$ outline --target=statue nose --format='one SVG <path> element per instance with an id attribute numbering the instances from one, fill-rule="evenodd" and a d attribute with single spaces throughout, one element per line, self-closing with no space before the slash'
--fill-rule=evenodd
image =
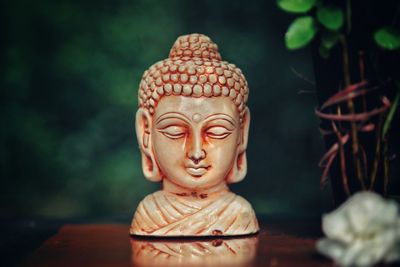
<path id="1" fill-rule="evenodd" d="M 188 156 L 196 165 L 198 162 L 206 157 L 206 153 L 202 146 L 202 143 L 201 136 L 197 135 L 199 136 L 193 136 L 192 139 L 193 137 L 191 148 L 189 149 Z"/>
<path id="2" fill-rule="evenodd" d="M 191 160 L 196 164 L 198 164 L 200 160 L 204 159 L 206 154 L 204 149 L 200 149 L 202 150 L 196 151 L 191 150 L 188 155 Z"/>

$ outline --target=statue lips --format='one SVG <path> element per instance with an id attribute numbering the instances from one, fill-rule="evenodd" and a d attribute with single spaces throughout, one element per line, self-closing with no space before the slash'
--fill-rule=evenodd
<path id="1" fill-rule="evenodd" d="M 208 170 L 210 166 L 209 165 L 201 164 L 197 165 L 189 164 L 186 167 L 186 171 L 192 176 L 196 177 L 200 177 L 204 175 Z"/>

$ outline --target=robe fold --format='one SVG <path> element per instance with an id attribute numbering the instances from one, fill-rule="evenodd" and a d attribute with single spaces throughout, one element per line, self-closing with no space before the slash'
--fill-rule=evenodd
<path id="1" fill-rule="evenodd" d="M 256 233 L 259 229 L 258 223 L 254 212 L 250 204 L 243 198 L 228 191 L 211 196 L 204 199 L 182 196 L 178 196 L 174 194 L 163 191 L 158 191 L 147 196 L 139 205 L 135 213 L 130 230 L 130 234 L 134 235 L 151 236 L 202 236 L 231 235 L 243 235 Z"/>
<path id="2" fill-rule="evenodd" d="M 258 240 L 258 236 L 251 236 L 251 237 L 220 239 L 199 239 L 192 241 L 175 242 L 155 240 L 138 239 L 134 238 L 131 239 L 132 257 L 133 266 L 163 267 L 194 266 L 204 267 L 205 266 L 231 267 L 238 266 L 236 267 L 251 266 L 252 261 L 256 256 Z"/>

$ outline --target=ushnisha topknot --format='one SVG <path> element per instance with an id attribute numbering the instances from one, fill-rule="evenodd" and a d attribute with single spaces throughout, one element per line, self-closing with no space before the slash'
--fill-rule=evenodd
<path id="1" fill-rule="evenodd" d="M 241 70 L 233 64 L 222 60 L 221 56 L 218 51 L 218 47 L 208 36 L 201 34 L 191 34 L 178 37 L 170 51 L 169 58 L 156 63 L 144 72 L 140 85 L 139 92 L 139 107 L 147 109 L 152 115 L 159 100 L 165 95 L 178 95 L 196 97 L 215 97 L 222 96 L 229 97 L 237 105 L 241 118 L 245 111 L 248 95 L 248 84 Z"/>

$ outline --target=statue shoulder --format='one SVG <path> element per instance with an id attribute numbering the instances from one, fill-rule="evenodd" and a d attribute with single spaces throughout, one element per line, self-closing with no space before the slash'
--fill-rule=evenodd
<path id="1" fill-rule="evenodd" d="M 251 204 L 244 198 L 238 195 L 237 195 L 235 199 L 236 203 L 241 206 L 241 208 L 239 216 L 240 216 L 243 218 L 248 218 L 252 220 L 257 221 L 255 212 Z M 258 229 L 258 224 L 257 227 Z"/>
<path id="2" fill-rule="evenodd" d="M 160 190 L 150 194 L 146 195 L 139 203 L 137 207 L 137 209 L 141 208 L 145 208 L 149 206 L 150 205 L 154 205 L 154 203 L 156 199 L 160 199 L 160 197 L 162 197 L 164 193 Z M 153 211 L 154 210 L 149 210 L 149 212 Z"/>
<path id="3" fill-rule="evenodd" d="M 158 191 L 157 191 L 153 193 L 147 195 L 139 204 L 140 205 L 142 205 L 148 202 L 154 202 L 155 199 L 158 199 L 164 196 L 165 194 L 165 192 L 161 190 L 160 190 Z"/>
<path id="4" fill-rule="evenodd" d="M 254 212 L 251 204 L 244 198 L 239 195 L 236 195 L 235 201 L 236 205 L 240 205 L 241 206 L 243 211 L 250 211 Z"/>
<path id="5" fill-rule="evenodd" d="M 240 196 L 233 193 L 230 194 L 234 194 L 234 198 L 227 209 L 226 208 L 225 216 L 221 216 L 220 221 L 226 222 L 227 224 L 223 226 L 220 226 L 222 233 L 226 235 L 234 235 L 253 234 L 259 231 L 259 226 L 256 217 L 255 213 L 251 205 L 247 200 Z"/>
<path id="6" fill-rule="evenodd" d="M 133 219 L 131 224 L 130 233 L 138 235 L 146 235 L 151 232 L 163 225 L 167 224 L 164 215 L 160 212 L 159 207 L 158 200 L 165 194 L 161 191 L 157 191 L 148 195 L 140 202 L 137 208 Z"/>

